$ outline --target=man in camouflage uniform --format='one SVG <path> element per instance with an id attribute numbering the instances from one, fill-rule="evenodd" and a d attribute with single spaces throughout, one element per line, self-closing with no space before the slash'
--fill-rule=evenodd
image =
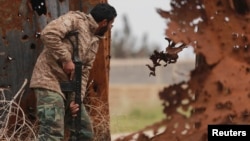
<path id="1" fill-rule="evenodd" d="M 37 99 L 37 115 L 39 122 L 39 126 L 38 137 L 39 141 L 59 141 L 64 140 L 64 128 L 68 126 L 67 120 L 72 118 L 78 109 L 78 105 L 74 103 L 74 98 L 64 98 L 66 97 L 60 88 L 59 82 L 63 81 L 67 81 L 73 77 L 75 66 L 72 60 L 72 56 L 73 48 L 69 41 L 64 36 L 71 31 L 77 31 L 79 36 L 78 47 L 79 58 L 84 64 L 82 71 L 82 87 L 81 94 L 83 99 L 85 92 L 89 74 L 89 70 L 93 65 L 99 45 L 99 40 L 111 27 L 117 14 L 115 8 L 108 4 L 97 4 L 88 14 L 78 11 L 71 11 L 50 22 L 43 30 L 41 33 L 41 39 L 44 45 L 44 48 L 37 60 L 33 72 L 30 84 L 30 86 L 35 92 Z M 93 140 L 93 136 L 94 136 L 91 122 L 83 104 L 81 104 L 81 124 L 82 129 L 80 132 L 81 141 L 88 141 Z M 68 130 L 73 131 L 70 126 Z"/>

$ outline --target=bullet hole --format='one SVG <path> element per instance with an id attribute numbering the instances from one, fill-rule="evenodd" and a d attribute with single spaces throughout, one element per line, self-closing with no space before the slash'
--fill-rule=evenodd
<path id="1" fill-rule="evenodd" d="M 30 48 L 31 49 L 35 49 L 36 47 L 37 46 L 33 43 L 31 43 Z"/>
<path id="2" fill-rule="evenodd" d="M 239 49 L 241 47 L 238 45 L 234 45 L 234 46 L 235 49 Z"/>
<path id="3" fill-rule="evenodd" d="M 2 68 L 3 70 L 7 70 L 8 67 L 11 62 L 15 60 L 15 58 L 14 58 L 9 55 L 7 55 L 5 59 L 5 63 L 3 67 Z"/>
<path id="4" fill-rule="evenodd" d="M 41 33 L 40 32 L 36 32 L 35 36 L 36 38 L 40 38 Z"/>
<path id="5" fill-rule="evenodd" d="M 229 114 L 225 117 L 227 118 L 227 122 L 228 122 L 232 123 L 236 116 L 235 114 Z"/>
<path id="6" fill-rule="evenodd" d="M 229 17 L 226 17 L 224 18 L 225 22 L 229 22 L 230 21 Z"/>
<path id="7" fill-rule="evenodd" d="M 97 94 L 98 89 L 98 85 L 97 84 L 93 84 L 93 88 L 94 92 L 96 92 Z"/>
<path id="8" fill-rule="evenodd" d="M 195 128 L 198 129 L 201 127 L 201 122 L 195 122 L 194 125 Z"/>
<path id="9" fill-rule="evenodd" d="M 36 11 L 39 16 L 43 15 L 42 14 L 46 15 L 47 11 L 45 3 L 45 0 L 30 0 L 31 5 L 33 10 Z"/>
<path id="10" fill-rule="evenodd" d="M 238 33 L 232 33 L 232 38 L 235 42 L 236 39 L 238 39 L 239 35 Z"/>
<path id="11" fill-rule="evenodd" d="M 220 92 L 222 92 L 224 88 L 223 84 L 219 81 L 217 83 L 217 90 Z"/>
<path id="12" fill-rule="evenodd" d="M 223 47 L 225 47 L 226 44 L 222 42 L 221 45 Z"/>
<path id="13" fill-rule="evenodd" d="M 249 47 L 249 45 L 246 45 L 242 48 L 244 48 L 244 52 L 248 53 Z"/>
<path id="14" fill-rule="evenodd" d="M 224 103 L 220 103 L 222 102 L 216 103 L 216 106 L 215 104 L 216 108 L 217 109 L 224 109 L 231 110 L 233 105 L 231 101 L 227 101 Z"/>
<path id="15" fill-rule="evenodd" d="M 175 36 L 176 34 L 176 32 L 172 32 L 171 34 Z"/>
<path id="16" fill-rule="evenodd" d="M 22 38 L 23 42 L 24 41 L 28 40 L 29 36 L 27 35 L 23 35 Z"/>
<path id="17" fill-rule="evenodd" d="M 9 62 L 14 60 L 15 59 L 10 56 L 7 56 L 7 61 Z"/>
<path id="18" fill-rule="evenodd" d="M 111 55 L 107 55 L 106 58 L 107 59 L 111 59 Z"/>
<path id="19" fill-rule="evenodd" d="M 242 34 L 242 41 L 244 42 L 248 42 L 248 39 L 246 35 Z"/>
<path id="20" fill-rule="evenodd" d="M 237 12 L 240 14 L 245 14 L 249 12 L 250 11 L 248 7 L 248 5 L 246 0 L 232 0 L 234 8 L 236 11 Z"/>
<path id="21" fill-rule="evenodd" d="M 250 113 L 246 110 L 245 110 L 241 113 L 241 117 L 244 119 L 247 119 L 250 115 Z"/>
<path id="22" fill-rule="evenodd" d="M 246 73 L 249 73 L 250 72 L 250 68 L 248 66 L 246 69 Z"/>
<path id="23" fill-rule="evenodd" d="M 222 6 L 222 2 L 221 1 L 217 1 L 216 5 L 219 7 Z"/>
<path id="24" fill-rule="evenodd" d="M 192 112 L 197 114 L 201 114 L 205 112 L 206 110 L 206 108 L 204 107 L 199 107 L 195 108 Z"/>

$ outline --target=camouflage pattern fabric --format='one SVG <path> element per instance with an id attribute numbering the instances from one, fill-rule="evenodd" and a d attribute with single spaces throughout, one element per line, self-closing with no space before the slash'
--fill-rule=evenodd
<path id="1" fill-rule="evenodd" d="M 64 136 L 65 129 L 70 131 L 70 139 L 75 132 L 75 131 L 73 127 L 73 119 L 71 115 L 71 111 L 69 109 L 69 105 L 70 101 L 64 101 L 64 99 L 61 95 L 56 92 L 45 89 L 44 89 L 36 88 L 38 89 L 34 89 L 37 99 L 37 114 L 39 122 L 38 125 L 39 123 L 38 137 L 39 141 L 63 141 L 65 137 Z M 78 132 L 80 137 L 80 140 L 85 141 L 89 141 L 93 140 L 94 133 L 93 132 L 92 124 L 84 105 L 82 103 L 81 108 L 82 108 L 81 115 L 81 120 L 82 127 L 81 131 Z"/>
<path id="2" fill-rule="evenodd" d="M 95 30 L 97 29 L 98 25 L 90 14 L 86 14 L 82 12 L 78 11 L 70 11 L 47 24 L 47 25 L 41 32 L 40 38 L 44 46 L 43 50 L 38 57 L 35 65 L 33 71 L 30 82 L 30 88 L 42 88 L 47 89 L 58 92 L 61 96 L 65 97 L 61 90 L 58 82 L 69 81 L 68 73 L 67 75 L 62 68 L 62 64 L 72 59 L 73 48 L 69 40 L 65 36 L 68 32 L 75 31 L 79 32 L 78 49 L 80 61 L 84 63 L 82 74 L 82 85 L 81 89 L 82 98 L 84 97 L 89 76 L 89 71 L 92 67 L 99 47 L 99 43 L 100 37 L 94 34 Z M 72 36 L 72 41 L 76 42 L 75 41 Z"/>

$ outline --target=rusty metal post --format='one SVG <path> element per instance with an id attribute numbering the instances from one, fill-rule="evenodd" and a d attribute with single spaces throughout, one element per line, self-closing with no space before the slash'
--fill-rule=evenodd
<path id="1" fill-rule="evenodd" d="M 111 35 L 109 31 L 105 36 L 106 36 L 106 38 L 100 42 L 100 44 L 94 65 L 90 73 L 89 84 L 88 88 L 87 96 L 84 101 L 85 104 L 93 121 L 95 134 L 95 140 L 98 141 L 107 141 L 111 140 L 110 134 L 109 123 L 110 123 L 109 116 L 108 91 L 109 93 L 109 76 L 110 54 L 110 41 Z M 95 5 L 98 3 L 108 2 L 105 0 L 80 0 L 80 3 L 76 3 L 79 1 L 77 0 L 72 0 L 75 2 L 70 3 L 70 10 L 78 10 L 82 11 L 87 12 Z"/>

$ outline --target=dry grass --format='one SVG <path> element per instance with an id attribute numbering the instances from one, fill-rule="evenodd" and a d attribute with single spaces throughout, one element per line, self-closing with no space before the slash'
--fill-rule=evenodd
<path id="1" fill-rule="evenodd" d="M 135 85 L 110 85 L 110 95 L 109 100 L 110 104 L 111 128 L 111 134 L 114 134 L 132 132 L 136 131 L 154 123 L 158 121 L 155 120 L 160 120 L 166 116 L 162 113 L 163 106 L 162 108 L 162 103 L 158 96 L 159 91 L 160 91 L 166 86 L 162 84 L 153 85 L 151 84 L 137 84 Z"/>
<path id="2" fill-rule="evenodd" d="M 107 114 L 107 110 L 108 104 L 104 102 L 97 97 L 89 97 L 84 100 L 89 102 L 85 102 L 85 106 L 88 110 L 89 114 L 91 117 L 92 122 L 94 123 L 93 126 L 95 134 L 94 141 L 103 141 L 109 138 L 109 123 L 110 125 L 109 119 L 109 115 Z M 87 103 L 90 102 L 91 100 L 91 103 Z"/>
<path id="3" fill-rule="evenodd" d="M 5 96 L 5 93 L 6 89 L 1 88 L 0 91 L 0 106 L 1 104 L 0 112 L 1 110 L 0 117 L 1 121 L 0 122 L 0 133 L 1 131 L 0 137 L 0 141 L 27 141 L 36 140 L 36 134 L 35 129 L 36 129 L 29 121 L 26 117 L 24 112 L 22 108 L 20 106 L 20 100 L 23 95 L 25 85 L 27 84 L 27 80 L 25 80 L 23 84 L 19 90 L 11 100 L 7 100 Z"/>
<path id="4" fill-rule="evenodd" d="M 7 100 L 5 96 L 5 93 L 6 89 L 0 89 L 0 112 L 1 110 L 0 117 L 0 133 L 1 131 L 0 137 L 0 141 L 32 141 L 37 140 L 37 128 L 34 126 L 37 124 L 32 124 L 27 118 L 24 111 L 23 110 L 20 106 L 21 100 L 24 92 L 24 88 L 27 84 L 27 80 L 25 80 L 21 88 L 20 89 L 11 100 Z M 107 103 L 104 103 L 99 99 L 95 97 L 90 97 L 89 101 L 91 101 L 96 104 L 87 104 L 85 105 L 89 110 L 90 113 L 94 113 L 95 115 L 93 119 L 92 119 L 96 124 L 94 125 L 95 133 L 96 135 L 94 140 L 97 141 L 101 139 L 102 138 L 108 138 L 104 135 L 108 135 L 109 129 L 109 116 L 103 111 L 107 111 L 103 109 L 108 108 Z"/>

